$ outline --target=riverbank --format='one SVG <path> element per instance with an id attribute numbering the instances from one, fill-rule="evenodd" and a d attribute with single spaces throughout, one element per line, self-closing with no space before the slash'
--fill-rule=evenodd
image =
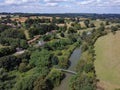
<path id="1" fill-rule="evenodd" d="M 78 48 L 74 49 L 74 50 L 69 59 L 69 60 L 71 63 L 68 69 L 68 70 L 75 71 L 75 67 L 77 63 L 80 59 L 81 53 L 81 48 Z M 53 89 L 55 90 L 69 90 L 69 82 L 71 78 L 73 75 L 74 74 L 65 73 L 66 77 L 61 81 L 61 84 L 57 87 Z"/>

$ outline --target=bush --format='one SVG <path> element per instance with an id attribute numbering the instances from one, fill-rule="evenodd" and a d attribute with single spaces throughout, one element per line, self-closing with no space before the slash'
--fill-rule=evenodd
<path id="1" fill-rule="evenodd" d="M 48 75 L 47 78 L 54 87 L 58 86 L 63 78 L 63 75 L 62 71 L 56 70 L 57 69 L 52 69 Z"/>

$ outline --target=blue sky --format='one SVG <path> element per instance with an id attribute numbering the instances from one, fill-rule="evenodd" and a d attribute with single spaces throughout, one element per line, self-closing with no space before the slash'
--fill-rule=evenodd
<path id="1" fill-rule="evenodd" d="M 120 15 L 120 0 L 0 0 L 0 12 L 16 12 L 33 13 L 119 13 Z"/>

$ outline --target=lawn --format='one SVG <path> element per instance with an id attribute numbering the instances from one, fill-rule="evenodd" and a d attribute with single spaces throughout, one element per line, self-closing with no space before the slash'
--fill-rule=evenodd
<path id="1" fill-rule="evenodd" d="M 111 33 L 110 33 L 107 35 L 99 38 L 95 44 L 95 51 L 96 55 L 95 57 L 96 59 L 94 65 L 95 63 L 95 67 L 97 78 L 101 81 L 98 83 L 98 87 L 99 86 L 105 89 L 106 90 L 115 90 L 116 88 L 120 88 L 120 31 L 117 31 L 115 35 L 114 35 Z"/>

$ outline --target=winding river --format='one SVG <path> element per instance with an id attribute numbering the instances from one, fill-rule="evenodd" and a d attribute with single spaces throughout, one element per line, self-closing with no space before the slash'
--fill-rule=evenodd
<path id="1" fill-rule="evenodd" d="M 75 71 L 75 67 L 79 60 L 80 60 L 81 52 L 81 48 L 76 48 L 71 55 L 69 61 L 70 59 L 71 64 L 69 68 L 68 69 L 68 70 Z M 57 87 L 53 89 L 55 90 L 69 90 L 69 82 L 71 78 L 73 75 L 74 74 L 66 73 L 65 72 L 66 76 L 62 81 L 60 85 Z"/>

